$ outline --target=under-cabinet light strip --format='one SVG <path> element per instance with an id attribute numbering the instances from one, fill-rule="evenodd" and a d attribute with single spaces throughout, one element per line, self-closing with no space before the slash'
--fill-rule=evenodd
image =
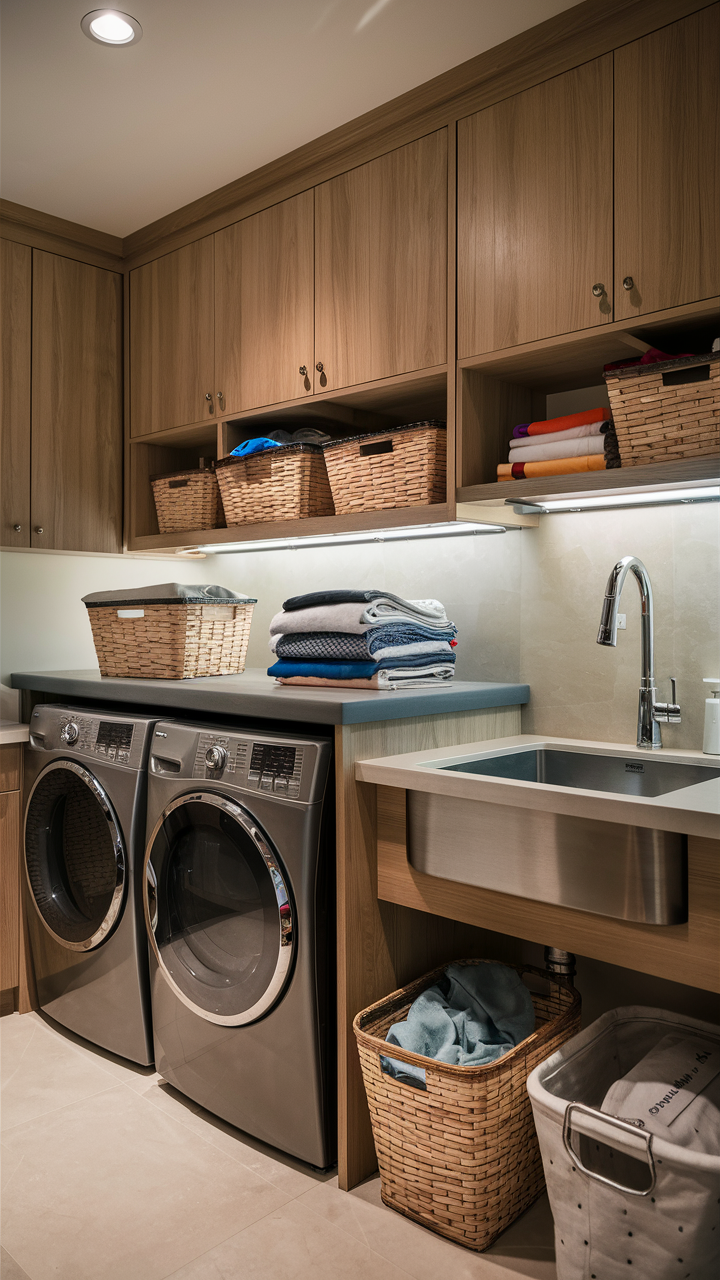
<path id="1" fill-rule="evenodd" d="M 479 525 L 457 522 L 443 524 L 412 526 L 342 534 L 334 534 L 289 538 L 283 538 L 232 543 L 199 545 L 197 551 L 210 554 L 237 553 L 313 548 L 368 543 L 378 543 L 424 539 L 472 536 L 503 533 L 508 531 L 504 525 Z"/>
<path id="2" fill-rule="evenodd" d="M 715 502 L 720 500 L 720 486 L 699 486 L 694 488 L 660 491 L 586 496 L 532 501 L 505 499 L 517 512 L 544 514 L 578 512 L 605 509 L 707 502 Z"/>

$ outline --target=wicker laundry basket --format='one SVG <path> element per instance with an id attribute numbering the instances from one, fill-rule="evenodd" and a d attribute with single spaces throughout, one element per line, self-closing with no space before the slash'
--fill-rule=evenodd
<path id="1" fill-rule="evenodd" d="M 248 598 L 224 599 L 202 594 L 203 588 L 196 588 L 197 595 L 170 593 L 163 595 L 161 587 L 157 596 L 141 596 L 137 593 L 118 594 L 115 600 L 85 598 L 101 675 L 114 677 L 180 679 L 241 673 L 244 669 L 253 610 L 256 600 Z"/>
<path id="2" fill-rule="evenodd" d="M 383 1203 L 443 1236 L 478 1252 L 487 1249 L 501 1232 L 538 1197 L 544 1187 L 542 1164 L 526 1086 L 527 1074 L 579 1030 L 581 996 L 567 982 L 532 967 L 516 968 L 530 990 L 536 1014 L 536 1031 L 494 1063 L 480 1067 L 453 1066 L 386 1044 L 385 1036 L 392 1023 L 403 1020 L 414 1000 L 443 975 L 447 966 L 442 966 L 358 1014 L 354 1024 L 381 1177 Z M 425 1069 L 426 1089 L 416 1088 L 383 1072 L 380 1061 L 381 1054 Z M 464 960 L 463 965 L 490 963 L 482 960 Z"/>
<path id="3" fill-rule="evenodd" d="M 218 461 L 216 469 L 227 526 L 335 514 L 322 447 L 304 442 L 290 444 L 243 457 L 229 456 Z"/>
<path id="4" fill-rule="evenodd" d="M 693 356 L 642 366 L 630 366 L 604 372 L 623 467 L 720 454 L 720 351 L 707 355 Z"/>
<path id="5" fill-rule="evenodd" d="M 446 501 L 446 456 L 447 436 L 445 423 L 431 420 L 324 444 L 325 458 L 336 512 L 340 514 L 434 504 Z"/>
<path id="6" fill-rule="evenodd" d="M 151 482 L 160 533 L 169 533 L 210 529 L 226 527 L 218 483 L 214 470 L 201 468 L 184 470 L 151 477 Z"/>

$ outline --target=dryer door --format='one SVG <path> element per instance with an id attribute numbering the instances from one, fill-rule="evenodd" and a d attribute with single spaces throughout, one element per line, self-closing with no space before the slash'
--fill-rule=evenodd
<path id="1" fill-rule="evenodd" d="M 216 793 L 204 792 L 177 797 L 166 809 L 151 835 L 145 861 L 145 915 L 149 938 L 162 973 L 178 997 L 197 1014 L 214 1023 L 235 1027 L 258 1019 L 276 1003 L 290 978 L 295 942 L 295 917 L 289 889 L 278 855 L 251 815 L 241 806 Z"/>
<path id="2" fill-rule="evenodd" d="M 119 823 L 103 787 L 90 772 L 74 761 L 56 759 L 39 775 L 31 791 L 26 812 L 24 850 L 26 873 L 33 901 L 45 928 L 61 944 L 70 950 L 87 951 L 100 945 L 113 929 L 122 909 L 126 872 L 126 853 Z"/>

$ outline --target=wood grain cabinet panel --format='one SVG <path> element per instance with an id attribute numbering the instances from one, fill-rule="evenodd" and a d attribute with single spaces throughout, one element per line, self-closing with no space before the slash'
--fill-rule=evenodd
<path id="1" fill-rule="evenodd" d="M 208 236 L 138 268 L 130 273 L 130 418 L 132 435 L 136 436 L 202 421 L 215 414 L 214 359 L 214 237 Z"/>
<path id="2" fill-rule="evenodd" d="M 314 256 L 314 201 L 312 189 L 239 222 L 215 235 L 215 350 L 216 392 L 222 392 L 221 412 L 234 412 L 303 397 L 311 391 L 314 336 L 313 276 Z M 308 369 L 304 376 L 299 373 L 301 367 Z"/>
<path id="3" fill-rule="evenodd" d="M 1 371 L 0 376 L 1 492 L 2 528 L 0 532 L 0 544 L 9 547 L 30 547 L 31 357 L 31 320 L 32 252 L 31 247 L 2 239 L 0 243 L 0 331 Z"/>
<path id="4" fill-rule="evenodd" d="M 32 489 L 32 547 L 116 553 L 122 545 L 122 275 L 43 251 L 33 250 Z"/>
<path id="5" fill-rule="evenodd" d="M 0 991 L 7 992 L 17 987 L 19 979 L 20 869 L 20 791 L 11 791 L 0 794 Z"/>
<path id="6" fill-rule="evenodd" d="M 720 4 L 715 4 L 615 51 L 615 184 L 616 212 L 615 235 L 615 316 L 622 319 L 707 298 L 720 293 L 720 179 L 717 159 L 720 128 Z M 623 288 L 623 280 L 633 280 L 631 288 Z"/>
<path id="7" fill-rule="evenodd" d="M 461 120 L 458 126 L 458 347 L 462 358 L 604 323 L 612 319 L 612 55 L 606 55 Z M 594 297 L 593 286 L 600 284 L 607 292 Z"/>
<path id="8" fill-rule="evenodd" d="M 323 371 L 315 370 L 315 391 L 349 386 L 444 363 L 446 359 L 447 205 L 447 131 L 443 129 L 339 176 L 315 188 L 315 356 Z"/>

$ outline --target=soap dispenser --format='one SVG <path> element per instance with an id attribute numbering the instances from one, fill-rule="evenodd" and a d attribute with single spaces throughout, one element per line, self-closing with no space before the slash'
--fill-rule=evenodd
<path id="1" fill-rule="evenodd" d="M 711 687 L 712 696 L 705 700 L 704 738 L 703 743 L 703 752 L 707 754 L 720 755 L 720 678 L 704 678 L 703 682 Z"/>

